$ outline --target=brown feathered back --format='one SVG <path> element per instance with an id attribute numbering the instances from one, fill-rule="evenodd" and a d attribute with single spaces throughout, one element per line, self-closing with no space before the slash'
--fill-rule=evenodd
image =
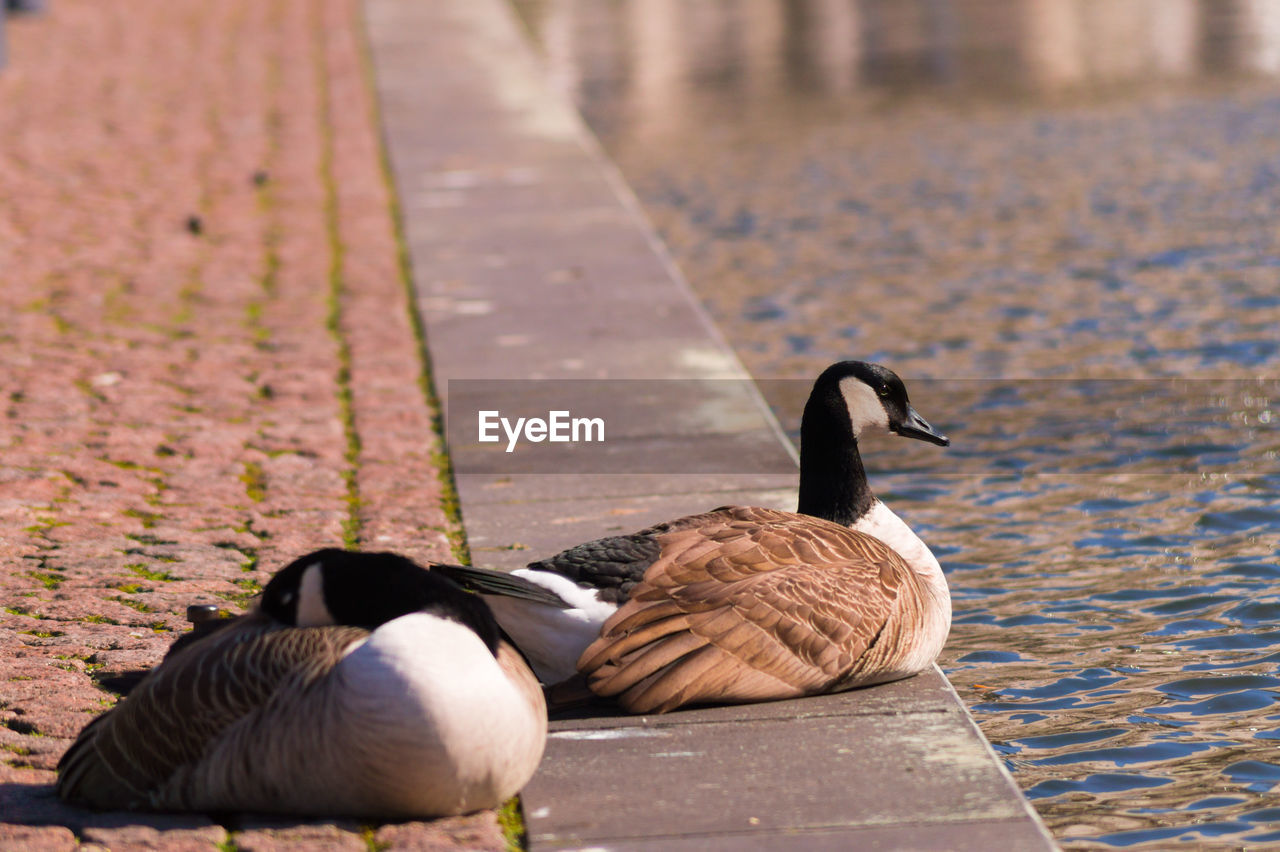
<path id="1" fill-rule="evenodd" d="M 804 515 L 753 507 L 730 507 L 680 520 L 659 537 L 661 552 L 623 606 L 606 622 L 599 638 L 580 656 L 578 665 L 597 694 L 615 698 L 633 713 L 664 712 L 687 704 L 751 702 L 822 693 L 896 679 L 913 673 L 903 667 L 922 631 L 903 629 L 903 622 L 927 618 L 926 589 L 902 557 L 880 540 L 843 526 Z"/>

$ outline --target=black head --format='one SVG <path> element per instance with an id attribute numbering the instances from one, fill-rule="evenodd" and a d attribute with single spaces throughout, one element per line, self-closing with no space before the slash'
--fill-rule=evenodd
<path id="1" fill-rule="evenodd" d="M 402 615 L 423 611 L 468 625 L 495 654 L 500 631 L 486 603 L 478 596 L 465 591 L 450 579 L 397 554 L 358 552 L 330 548 L 301 557 L 276 573 L 264 589 L 259 608 L 280 622 L 299 627 L 346 625 L 373 629 Z"/>
<path id="2" fill-rule="evenodd" d="M 816 379 L 805 414 L 807 420 L 810 416 L 810 408 L 846 412 L 853 439 L 857 439 L 865 428 L 880 428 L 899 435 L 945 446 L 949 445 L 949 439 L 932 428 L 912 407 L 902 380 L 890 370 L 878 364 L 856 361 L 843 361 L 829 367 Z"/>
<path id="3" fill-rule="evenodd" d="M 858 449 L 858 439 L 866 428 L 875 428 L 945 446 L 950 440 L 935 431 L 911 406 L 901 379 L 891 371 L 877 364 L 855 361 L 846 361 L 831 365 L 816 380 L 805 408 L 801 429 L 800 488 L 798 512 L 851 526 L 873 508 L 875 502 Z"/>

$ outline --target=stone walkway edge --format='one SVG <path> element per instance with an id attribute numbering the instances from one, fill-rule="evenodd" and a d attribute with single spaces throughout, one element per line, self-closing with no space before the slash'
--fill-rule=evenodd
<path id="1" fill-rule="evenodd" d="M 694 298 L 624 182 L 565 97 L 553 91 L 511 8 L 500 0 L 438 0 L 432 3 L 366 0 L 365 9 L 382 120 L 435 381 L 448 411 L 451 381 L 485 379 L 747 378 L 741 366 Z M 1054 848 L 1055 844 L 937 667 L 916 678 L 863 691 L 792 702 L 692 710 L 659 717 L 590 717 L 553 721 L 545 760 L 521 798 L 531 849 Z M 732 502 L 794 507 L 795 474 L 501 474 L 461 470 L 455 476 L 467 538 L 475 563 L 507 569 L 581 541 Z M 734 433 L 690 426 L 681 398 L 650 411 L 629 411 L 636 435 L 671 435 L 670 440 L 628 447 L 645 458 L 661 458 L 669 470 L 691 469 L 693 448 L 729 444 L 766 470 L 781 471 L 794 456 L 759 398 L 713 400 L 733 414 Z"/>

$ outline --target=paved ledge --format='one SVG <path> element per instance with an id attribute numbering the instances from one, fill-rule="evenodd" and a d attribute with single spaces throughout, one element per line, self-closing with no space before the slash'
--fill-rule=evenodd
<path id="1" fill-rule="evenodd" d="M 635 200 L 566 101 L 551 91 L 509 8 L 498 0 L 438 0 L 432 3 L 365 0 L 383 119 L 437 385 L 448 409 L 450 382 L 463 379 L 744 378 L 743 370 L 705 316 L 635 205 Z M 523 795 L 532 849 L 599 847 L 624 849 L 717 848 L 1053 848 L 1053 843 L 937 668 L 909 681 L 836 696 L 752 706 L 693 710 L 660 717 L 621 717 L 607 711 L 554 722 L 544 764 Z M 472 474 L 462 471 L 457 484 L 475 561 L 508 568 L 586 539 L 733 501 L 794 507 L 795 474 L 640 475 Z M 722 435 L 707 425 L 697 437 L 730 441 L 753 435 L 744 470 L 784 470 L 790 450 L 758 396 L 718 399 L 736 426 Z M 682 414 L 679 402 L 633 414 L 632 433 L 657 435 Z M 684 439 L 659 448 L 665 469 L 680 471 L 701 441 Z"/>

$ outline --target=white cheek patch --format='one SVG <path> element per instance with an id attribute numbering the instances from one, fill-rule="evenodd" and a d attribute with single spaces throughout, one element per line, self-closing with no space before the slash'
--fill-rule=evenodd
<path id="1" fill-rule="evenodd" d="M 305 570 L 298 589 L 298 601 L 296 611 L 296 625 L 300 627 L 323 626 L 336 624 L 335 619 L 324 603 L 324 584 L 321 563 L 315 563 Z"/>
<path id="2" fill-rule="evenodd" d="M 874 390 L 858 378 L 850 376 L 840 380 L 840 389 L 849 411 L 853 433 L 856 439 L 865 427 L 878 427 L 888 431 L 889 423 L 888 415 L 881 401 Z"/>

